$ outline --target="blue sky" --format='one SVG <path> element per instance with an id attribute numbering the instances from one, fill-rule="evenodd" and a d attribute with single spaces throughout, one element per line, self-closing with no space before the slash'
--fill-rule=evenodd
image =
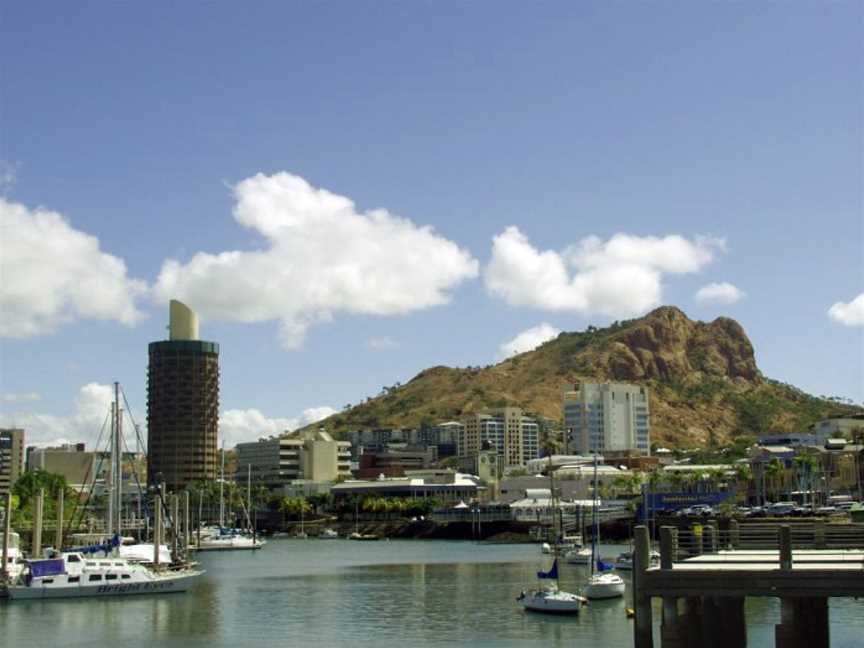
<path id="1" fill-rule="evenodd" d="M 6 214 L 1 244 L 4 337 L 0 342 L 0 421 L 30 426 L 35 441 L 87 436 L 105 392 L 99 386 L 119 379 L 141 417 L 146 407 L 146 343 L 164 337 L 168 296 L 175 294 L 203 312 L 202 336 L 222 343 L 222 407 L 231 443 L 316 416 L 307 409 L 355 403 L 434 364 L 485 365 L 501 358 L 501 346 L 544 322 L 548 330 L 578 330 L 673 303 L 698 320 L 727 314 L 741 322 L 753 341 L 762 372 L 814 393 L 864 399 L 864 296 L 864 242 L 862 198 L 862 8 L 860 3 L 391 3 L 101 3 L 5 2 L 0 12 L 0 172 Z M 708 284 L 723 284 L 702 301 L 694 295 Z M 165 274 L 166 260 L 176 260 L 174 275 Z M 67 222 L 42 218 L 46 209 Z"/>

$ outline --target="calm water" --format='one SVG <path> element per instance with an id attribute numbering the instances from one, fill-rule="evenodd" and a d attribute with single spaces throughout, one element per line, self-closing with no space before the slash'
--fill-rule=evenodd
<path id="1" fill-rule="evenodd" d="M 235 648 L 254 643 L 267 646 L 338 645 L 389 647 L 455 645 L 488 646 L 578 646 L 586 648 L 632 646 L 632 622 L 625 618 L 626 601 L 594 602 L 577 620 L 524 613 L 514 600 L 520 590 L 535 583 L 534 572 L 549 566 L 536 545 L 483 545 L 466 542 L 404 541 L 361 543 L 344 540 L 320 541 L 310 540 L 272 540 L 261 551 L 200 554 L 207 573 L 193 591 L 183 594 L 118 599 L 38 602 L 0 602 L 0 647 L 86 646 Z M 846 648 L 864 645 L 864 602 L 837 600 L 831 606 L 832 646 Z M 772 599 L 753 599 L 747 603 L 749 646 L 773 646 L 773 627 L 779 618 L 779 603 Z M 584 568 L 566 565 L 562 571 L 562 585 L 573 591 L 585 578 Z M 606 547 L 602 555 L 617 555 L 620 547 Z"/>

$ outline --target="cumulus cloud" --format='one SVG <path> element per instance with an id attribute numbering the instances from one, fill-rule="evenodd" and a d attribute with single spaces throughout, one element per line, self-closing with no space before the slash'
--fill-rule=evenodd
<path id="1" fill-rule="evenodd" d="M 41 399 L 41 395 L 37 392 L 24 392 L 22 393 L 4 393 L 2 396 L 2 401 L 10 403 L 15 402 L 22 402 L 37 401 Z"/>
<path id="2" fill-rule="evenodd" d="M 233 409 L 222 412 L 219 423 L 220 429 L 220 435 L 224 441 L 226 448 L 234 447 L 237 443 L 256 441 L 261 438 L 278 435 L 286 431 L 293 430 L 322 420 L 336 413 L 334 408 L 327 406 L 321 406 L 306 409 L 299 416 L 292 418 L 269 418 L 257 409 Z"/>
<path id="3" fill-rule="evenodd" d="M 847 303 L 843 302 L 835 302 L 828 311 L 829 317 L 836 322 L 850 327 L 859 326 L 864 326 L 864 293 L 861 293 L 851 301 Z"/>
<path id="4" fill-rule="evenodd" d="M 268 176 L 260 173 L 233 186 L 236 203 L 233 215 L 238 223 L 261 235 L 266 243 L 261 249 L 250 251 L 229 250 L 216 254 L 198 252 L 185 264 L 173 259 L 164 262 L 153 292 L 158 301 L 178 298 L 190 304 L 206 318 L 241 322 L 280 321 L 280 341 L 287 350 L 300 347 L 310 326 L 341 313 L 384 315 L 403 314 L 448 303 L 454 287 L 478 275 L 478 263 L 468 253 L 427 226 L 418 226 L 381 208 L 360 213 L 350 199 L 310 185 L 305 179 L 283 172 Z"/>
<path id="5" fill-rule="evenodd" d="M 80 319 L 115 320 L 130 326 L 143 316 L 135 306 L 135 299 L 147 290 L 142 281 L 129 278 L 124 261 L 100 250 L 99 239 L 73 228 L 61 214 L 40 208 L 31 209 L 21 204 L 10 202 L 0 197 L 0 228 L 2 243 L 0 250 L 0 337 L 26 338 L 51 332 L 61 325 Z"/>
<path id="6" fill-rule="evenodd" d="M 533 350 L 544 343 L 555 338 L 561 333 L 560 329 L 556 328 L 545 322 L 528 329 L 520 333 L 512 339 L 502 344 L 499 348 L 499 357 L 505 359 L 518 354 Z"/>
<path id="7" fill-rule="evenodd" d="M 718 283 L 710 283 L 702 287 L 696 292 L 695 297 L 696 301 L 706 303 L 731 304 L 738 302 L 746 296 L 744 292 L 732 284 L 727 282 L 720 282 Z"/>
<path id="8" fill-rule="evenodd" d="M 368 340 L 367 345 L 369 348 L 377 351 L 384 351 L 398 349 L 400 346 L 399 342 L 388 337 L 376 337 Z"/>
<path id="9" fill-rule="evenodd" d="M 718 251 L 725 251 L 725 240 L 698 236 L 692 240 L 676 235 L 658 237 L 617 234 L 605 241 L 595 236 L 587 237 L 560 252 L 537 250 L 517 227 L 512 226 L 493 238 L 492 257 L 484 272 L 485 285 L 488 291 L 513 306 L 524 306 L 555 311 L 568 311 L 617 317 L 637 315 L 661 303 L 663 276 L 696 273 L 712 261 Z"/>
<path id="10" fill-rule="evenodd" d="M 70 443 L 84 442 L 90 450 L 94 448 L 109 416 L 113 397 L 113 386 L 93 382 L 82 386 L 75 397 L 73 412 L 68 415 L 53 415 L 30 411 L 0 412 L 0 427 L 16 427 L 25 429 L 25 444 L 42 447 Z M 135 448 L 135 435 L 129 419 L 124 417 L 124 436 L 128 447 Z M 141 428 L 142 438 L 147 436 L 143 413 L 134 411 L 132 415 Z M 107 443 L 104 434 L 100 445 Z"/>

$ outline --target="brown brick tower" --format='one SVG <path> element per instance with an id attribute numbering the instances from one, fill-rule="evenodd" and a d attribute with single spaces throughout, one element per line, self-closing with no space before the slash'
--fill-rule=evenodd
<path id="1" fill-rule="evenodd" d="M 182 303 L 172 300 L 170 306 L 170 340 L 149 343 L 148 392 L 148 484 L 165 482 L 169 490 L 179 490 L 192 480 L 217 479 L 219 391 L 219 347 L 218 343 L 199 340 L 197 315 Z"/>

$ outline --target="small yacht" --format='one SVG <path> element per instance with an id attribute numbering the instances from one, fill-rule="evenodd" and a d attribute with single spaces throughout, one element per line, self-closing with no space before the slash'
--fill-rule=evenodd
<path id="1" fill-rule="evenodd" d="M 330 528 L 326 528 L 318 535 L 319 539 L 336 539 L 339 537 L 338 533 L 334 530 Z"/>
<path id="2" fill-rule="evenodd" d="M 14 583 L 23 572 L 26 564 L 20 549 L 20 537 L 18 533 L 13 531 L 9 533 L 7 549 L 7 559 L 6 570 L 8 574 L 8 582 Z M 2 564 L 0 564 L 0 571 L 2 571 Z"/>
<path id="3" fill-rule="evenodd" d="M 599 572 L 599 573 L 593 574 L 584 588 L 583 593 L 586 598 L 591 600 L 617 598 L 623 596 L 625 592 L 625 583 L 621 577 L 616 574 Z"/>
<path id="4" fill-rule="evenodd" d="M 579 548 L 575 548 L 568 551 L 564 554 L 564 559 L 568 564 L 589 565 L 592 560 L 592 549 L 589 547 L 583 547 Z"/>
<path id="5" fill-rule="evenodd" d="M 103 558 L 92 558 L 83 554 L 71 552 L 54 558 L 27 561 L 24 572 L 18 583 L 7 587 L 10 599 L 38 599 L 168 593 L 185 591 L 203 572 L 189 569 L 154 571 L 141 564 L 115 557 Z"/>
<path id="6" fill-rule="evenodd" d="M 632 552 L 623 552 L 615 559 L 614 568 L 619 571 L 631 571 L 633 568 L 633 556 Z M 660 554 L 655 551 L 651 551 L 650 556 L 650 566 L 652 567 L 659 566 L 660 562 Z"/>
<path id="7" fill-rule="evenodd" d="M 561 591 L 555 586 L 548 586 L 527 593 L 523 591 L 517 599 L 526 610 L 551 614 L 567 614 L 576 615 L 583 606 L 587 605 L 587 599 L 578 595 Z"/>
<path id="8" fill-rule="evenodd" d="M 226 532 L 202 538 L 196 550 L 200 551 L 231 550 L 256 550 L 261 548 L 265 543 L 265 541 L 243 534 L 230 532 Z"/>

